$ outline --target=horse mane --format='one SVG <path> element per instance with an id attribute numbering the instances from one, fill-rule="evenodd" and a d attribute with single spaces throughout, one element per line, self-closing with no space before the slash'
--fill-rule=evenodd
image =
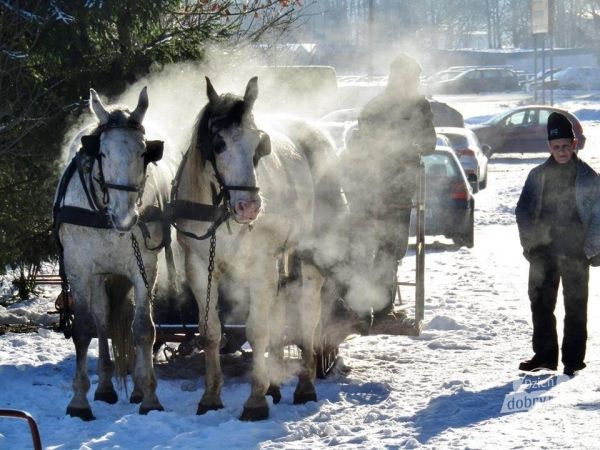
<path id="1" fill-rule="evenodd" d="M 228 124 L 240 124 L 243 120 L 244 116 L 248 113 L 243 97 L 230 93 L 220 95 L 218 104 L 208 103 L 202 108 L 197 117 L 194 124 L 194 131 L 190 144 L 190 149 L 199 149 L 201 158 L 203 164 L 212 157 L 212 144 L 209 139 L 210 133 L 208 125 L 210 117 L 216 117 L 222 120 Z"/>

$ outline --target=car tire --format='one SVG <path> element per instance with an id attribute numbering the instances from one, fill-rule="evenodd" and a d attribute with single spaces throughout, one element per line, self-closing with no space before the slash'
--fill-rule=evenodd
<path id="1" fill-rule="evenodd" d="M 479 183 L 479 190 L 482 190 L 486 188 L 487 186 L 488 176 L 487 172 L 485 178 L 481 181 Z"/>
<path id="2" fill-rule="evenodd" d="M 468 248 L 473 248 L 474 244 L 474 203 L 472 201 L 469 215 L 464 228 L 461 234 L 453 236 L 452 239 L 453 243 L 459 247 L 464 246 Z"/>

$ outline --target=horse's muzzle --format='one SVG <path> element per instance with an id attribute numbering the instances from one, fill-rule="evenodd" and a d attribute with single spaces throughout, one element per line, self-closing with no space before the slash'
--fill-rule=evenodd
<path id="1" fill-rule="evenodd" d="M 244 224 L 250 223 L 255 220 L 258 216 L 260 212 L 261 208 L 261 200 L 260 199 L 256 200 L 237 200 L 233 206 L 234 218 L 236 222 Z"/>
<path id="2" fill-rule="evenodd" d="M 132 216 L 131 220 L 127 223 L 122 223 L 112 214 L 110 214 L 111 223 L 116 230 L 120 232 L 129 232 L 132 228 L 136 226 L 139 218 L 139 216 L 137 213 Z"/>

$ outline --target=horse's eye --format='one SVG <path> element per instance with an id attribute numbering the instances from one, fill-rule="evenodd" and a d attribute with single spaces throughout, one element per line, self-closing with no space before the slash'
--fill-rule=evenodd
<path id="1" fill-rule="evenodd" d="M 214 152 L 217 154 L 224 152 L 226 149 L 226 144 L 224 140 L 220 137 L 216 136 L 214 140 L 213 147 L 214 145 Z"/>

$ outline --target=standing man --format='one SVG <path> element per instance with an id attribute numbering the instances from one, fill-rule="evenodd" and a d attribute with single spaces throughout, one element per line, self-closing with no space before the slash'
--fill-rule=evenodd
<path id="1" fill-rule="evenodd" d="M 393 307 L 397 265 L 407 251 L 412 200 L 416 192 L 417 177 L 421 156 L 429 154 L 435 150 L 436 138 L 431 108 L 428 101 L 418 93 L 421 68 L 415 59 L 402 53 L 392 62 L 387 85 L 383 92 L 368 102 L 362 110 L 358 120 L 358 130 L 354 133 L 346 151 L 341 155 L 344 181 L 343 186 L 354 221 L 352 242 L 355 277 L 350 281 L 356 284 L 362 283 L 361 301 L 364 306 L 371 306 L 375 314 L 375 327 L 389 319 L 394 320 Z"/>
<path id="2" fill-rule="evenodd" d="M 597 265 L 600 252 L 600 216 L 598 196 L 600 192 L 598 175 L 589 165 L 579 159 L 575 151 L 577 144 L 570 121 L 565 115 L 555 112 L 549 116 L 547 126 L 550 156 L 544 163 L 532 169 L 527 178 L 516 208 L 516 217 L 524 255 L 530 263 L 528 288 L 533 320 L 533 358 L 519 364 L 519 370 L 530 371 L 544 369 L 556 370 L 559 350 L 554 312 L 559 284 L 562 280 L 565 312 L 562 348 L 562 360 L 565 374 L 572 376 L 577 371 L 586 367 L 585 363 L 589 264 Z"/>

